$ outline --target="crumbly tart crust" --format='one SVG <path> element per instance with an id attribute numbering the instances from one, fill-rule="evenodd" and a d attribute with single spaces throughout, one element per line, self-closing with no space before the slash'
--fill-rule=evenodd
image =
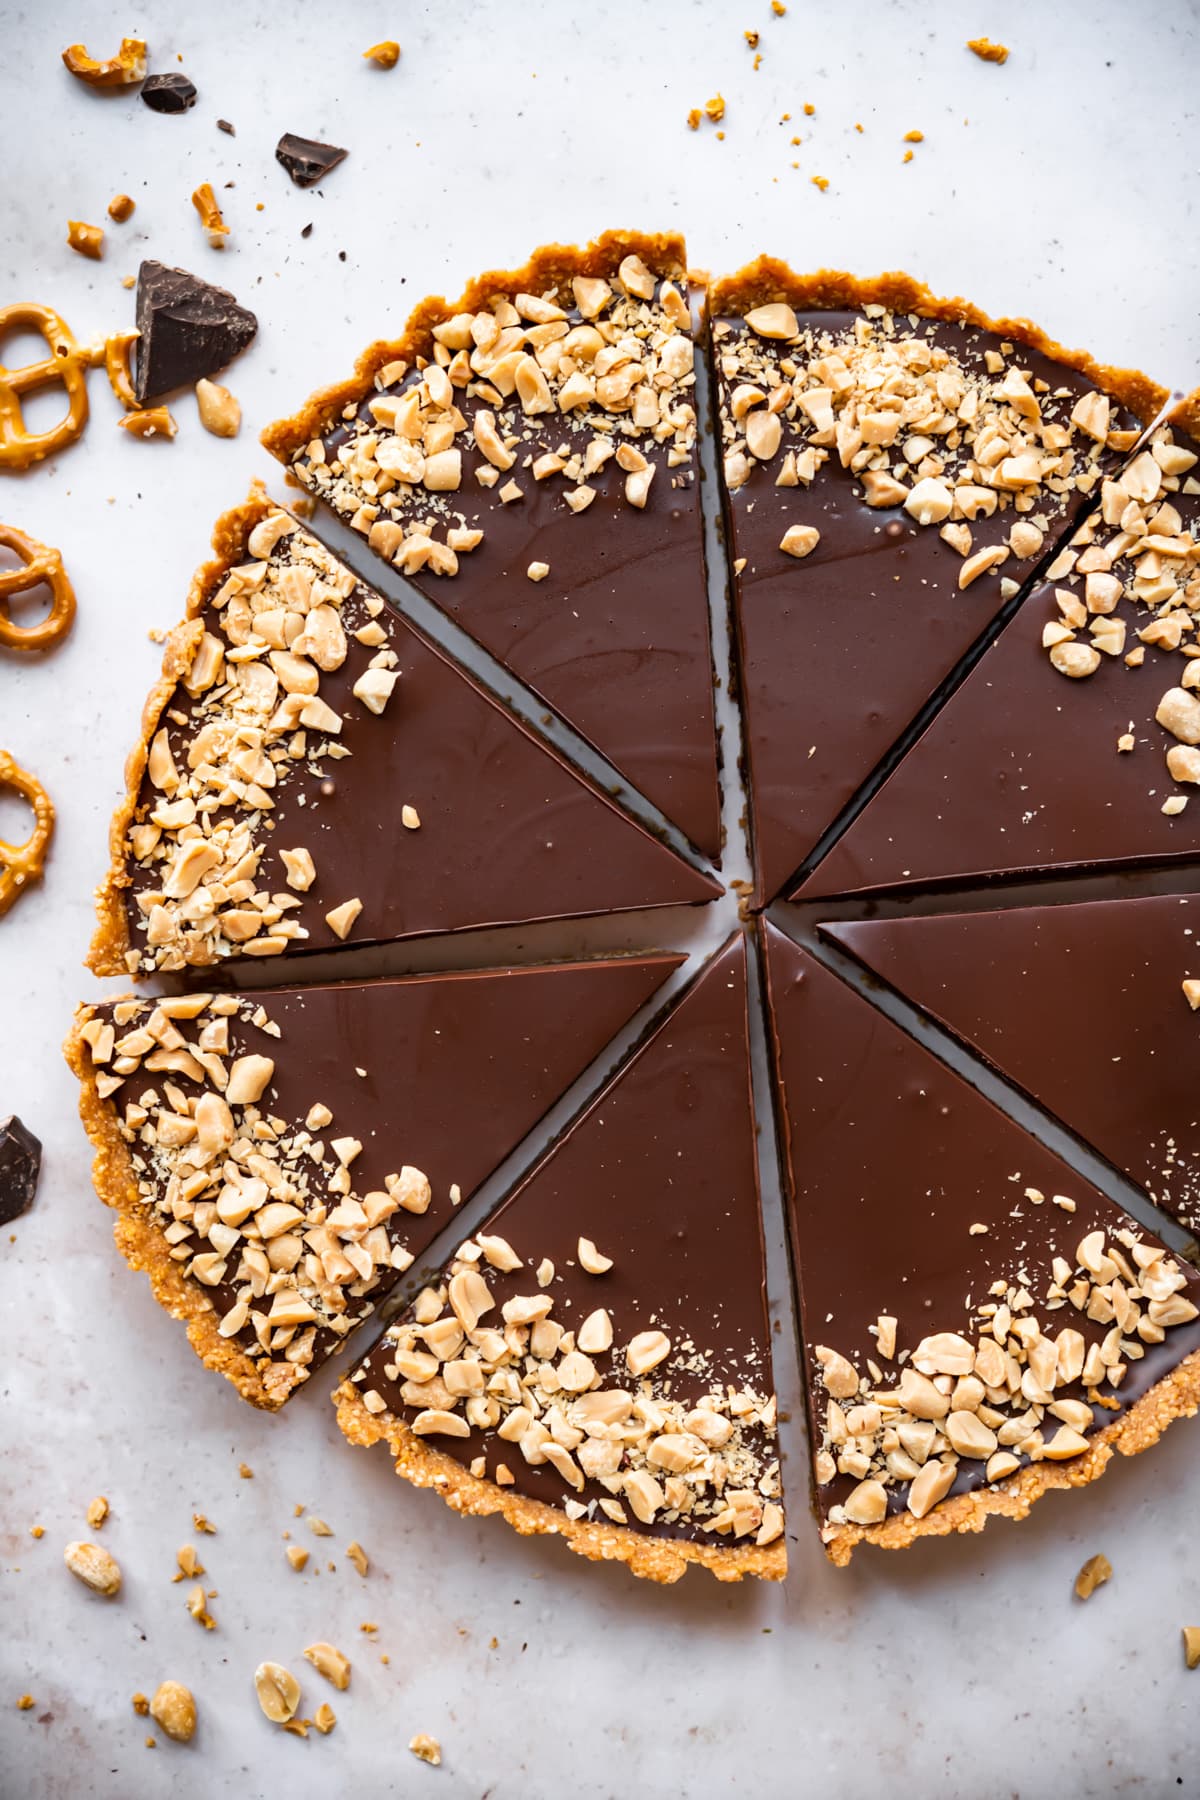
<path id="1" fill-rule="evenodd" d="M 760 305 L 783 302 L 798 311 L 852 309 L 879 305 L 891 312 L 969 324 L 1030 347 L 1079 372 L 1147 424 L 1157 417 L 1169 398 L 1169 391 L 1144 373 L 1100 363 L 1085 351 L 1063 347 L 1026 317 L 994 319 L 964 298 L 936 296 L 924 283 L 901 271 L 889 271 L 874 277 L 859 277 L 847 272 L 825 269 L 809 273 L 796 273 L 784 262 L 764 254 L 735 274 L 716 280 L 709 289 L 709 314 L 714 319 L 726 314 L 741 314 Z"/>
<path id="2" fill-rule="evenodd" d="M 634 1575 L 667 1585 L 679 1580 L 691 1566 L 706 1567 L 719 1581 L 732 1582 L 749 1576 L 781 1581 L 786 1573 L 786 1547 L 782 1538 L 762 1548 L 754 1544 L 727 1546 L 648 1536 L 607 1521 L 568 1518 L 560 1509 L 475 1476 L 457 1460 L 415 1435 L 405 1421 L 392 1414 L 372 1415 L 354 1384 L 344 1381 L 335 1393 L 338 1422 L 348 1441 L 362 1448 L 385 1442 L 395 1460 L 396 1473 L 415 1486 L 434 1489 L 451 1509 L 465 1516 L 485 1517 L 499 1513 L 519 1535 L 557 1535 L 571 1551 L 590 1560 L 623 1562 Z"/>
<path id="3" fill-rule="evenodd" d="M 77 1020 L 64 1046 L 66 1061 L 80 1082 L 79 1110 L 84 1129 L 94 1148 L 93 1181 L 97 1196 L 117 1214 L 113 1227 L 116 1246 L 132 1270 L 147 1274 L 156 1301 L 171 1316 L 186 1325 L 189 1342 L 204 1366 L 227 1377 L 244 1400 L 263 1410 L 277 1411 L 292 1390 L 258 1366 L 236 1343 L 220 1335 L 219 1321 L 209 1298 L 184 1274 L 150 1208 L 141 1198 L 128 1144 L 123 1137 L 114 1110 L 97 1089 L 95 1068 Z"/>
<path id="4" fill-rule="evenodd" d="M 1000 1488 L 975 1490 L 950 1497 L 920 1519 L 900 1512 L 875 1525 L 844 1524 L 833 1528 L 824 1547 L 836 1566 L 846 1566 L 859 1542 L 885 1549 L 905 1549 L 919 1538 L 981 1531 L 991 1516 L 1025 1519 L 1034 1503 L 1049 1491 L 1082 1487 L 1104 1474 L 1115 1450 L 1128 1458 L 1152 1447 L 1175 1419 L 1193 1417 L 1200 1408 L 1200 1349 L 1167 1374 L 1114 1423 L 1090 1438 L 1088 1450 L 1071 1462 L 1030 1464 Z"/>
<path id="5" fill-rule="evenodd" d="M 607 280 L 626 256 L 637 256 L 659 277 L 679 282 L 686 279 L 686 250 L 681 234 L 645 234 L 633 231 L 610 231 L 585 246 L 550 245 L 539 248 L 524 266 L 516 270 L 486 272 L 473 279 L 453 305 L 440 296 L 427 297 L 413 311 L 400 338 L 376 341 L 360 354 L 351 377 L 316 391 L 296 413 L 265 428 L 260 437 L 264 447 L 287 464 L 312 441 L 337 425 L 346 406 L 356 406 L 374 393 L 377 375 L 390 364 L 431 357 L 435 345 L 434 329 L 456 315 L 481 310 L 496 296 L 566 289 L 575 275 Z"/>

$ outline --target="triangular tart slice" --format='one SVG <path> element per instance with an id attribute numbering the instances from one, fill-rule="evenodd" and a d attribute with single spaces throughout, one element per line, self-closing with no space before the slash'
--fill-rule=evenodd
<path id="1" fill-rule="evenodd" d="M 671 1582 L 698 1563 L 723 1580 L 783 1576 L 785 1561 L 748 1048 L 745 950 L 741 940 L 730 942 L 553 1149 L 384 1336 L 337 1395 L 341 1428 L 354 1444 L 388 1443 L 401 1477 L 436 1490 L 460 1514 L 502 1514 L 519 1533 L 553 1533 L 584 1557 L 623 1561 L 638 1575 Z"/>
<path id="2" fill-rule="evenodd" d="M 985 1058 L 1195 1232 L 1200 1230 L 1200 1107 L 1196 1079 L 1200 1029 L 1200 896 L 1163 895 L 950 915 L 832 924 L 821 928 L 863 963 Z"/>
<path id="3" fill-rule="evenodd" d="M 800 891 L 805 897 L 1050 870 L 1194 859 L 1200 849 L 1200 699 L 1192 672 L 1200 669 L 1200 394 L 1182 405 L 1130 462 L 1102 485 L 1101 502 L 1035 590 Z"/>
<path id="4" fill-rule="evenodd" d="M 767 926 L 767 962 L 780 1117 L 787 1143 L 792 1241 L 798 1285 L 814 1474 L 823 1541 L 834 1563 L 844 1564 L 860 1541 L 901 1549 L 921 1536 L 980 1530 L 993 1513 L 1019 1519 L 1050 1488 L 1081 1486 L 1102 1474 L 1115 1449 L 1130 1456 L 1150 1446 L 1172 1420 L 1200 1407 L 1200 1278 L 1123 1212 L 807 952 Z"/>
<path id="5" fill-rule="evenodd" d="M 310 532 L 259 492 L 216 524 L 214 560 L 193 581 L 185 620 L 168 639 L 162 680 L 149 697 L 111 833 L 112 867 L 97 897 L 99 920 L 89 962 L 98 975 L 206 968 L 239 956 L 270 957 L 532 920 L 708 900 L 720 889 L 635 822 L 341 564 Z"/>
<path id="6" fill-rule="evenodd" d="M 133 1268 L 146 1271 L 160 1305 L 186 1323 L 193 1349 L 256 1406 L 276 1408 L 339 1347 L 467 1200 L 683 960 L 662 955 L 235 994 L 125 999 L 80 1007 L 66 1050 L 81 1085 L 81 1116 L 95 1148 L 94 1180 L 99 1196 L 117 1211 L 116 1243 Z"/>
<path id="7" fill-rule="evenodd" d="M 962 658 L 1080 516 L 1166 395 L 1139 374 L 1100 367 L 1082 353 L 1064 350 L 1027 321 L 992 320 L 962 300 L 939 300 L 910 277 L 893 273 L 867 281 L 828 271 L 801 277 L 774 260 L 763 259 L 713 288 L 711 338 L 722 432 L 724 498 L 733 563 L 740 691 L 745 712 L 758 903 L 778 895 Z"/>
<path id="8" fill-rule="evenodd" d="M 689 293 L 683 238 L 611 232 L 584 248 L 544 247 L 520 270 L 479 275 L 455 304 L 429 298 L 411 315 L 402 338 L 368 347 L 349 380 L 315 394 L 296 416 L 268 428 L 262 440 L 296 476 L 586 739 L 706 854 L 715 859 L 721 847 L 717 749 L 695 402 L 698 312 Z"/>

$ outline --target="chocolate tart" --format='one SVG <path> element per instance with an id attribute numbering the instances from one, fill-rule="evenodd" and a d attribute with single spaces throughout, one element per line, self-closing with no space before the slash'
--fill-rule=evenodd
<path id="1" fill-rule="evenodd" d="M 1049 559 L 1167 396 L 1153 382 L 1056 345 L 1027 320 L 991 320 L 963 299 L 941 300 L 906 275 L 888 273 L 868 282 L 836 271 L 802 276 L 764 257 L 711 289 L 712 355 L 722 428 L 724 505 L 733 564 L 738 660 L 755 853 L 755 902 L 764 904 L 786 887 L 860 788 L 968 651 Z"/>
<path id="2" fill-rule="evenodd" d="M 722 1580 L 783 1577 L 785 1561 L 750 1074 L 744 944 L 735 938 L 720 952 L 638 1052 L 613 1078 L 561 1140 L 381 1340 L 336 1395 L 341 1428 L 354 1444 L 387 1443 L 402 1478 L 437 1491 L 460 1514 L 501 1514 L 518 1533 L 554 1533 L 581 1556 L 625 1562 L 635 1574 L 670 1583 L 698 1563 Z"/>
<path id="3" fill-rule="evenodd" d="M 1195 1081 L 1200 1023 L 1193 1009 L 1200 1001 L 1200 957 L 1200 896 L 1166 895 L 887 921 L 841 922 L 821 927 L 870 969 L 963 1041 L 1138 1184 L 1193 1232 L 1200 1231 L 1200 1104 Z"/>
<path id="4" fill-rule="evenodd" d="M 1021 872 L 1194 859 L 1200 844 L 1200 803 L 1188 801 L 1200 776 L 1200 702 L 1190 681 L 1200 650 L 1194 631 L 1200 600 L 1200 406 L 1194 397 L 1177 410 L 1101 491 L 1101 503 L 978 663 L 801 889 L 806 896 L 976 880 Z"/>
<path id="5" fill-rule="evenodd" d="M 664 955 L 235 994 L 123 999 L 80 1008 L 65 1053 L 81 1084 L 80 1115 L 95 1148 L 96 1193 L 117 1212 L 115 1241 L 131 1267 L 145 1271 L 160 1306 L 185 1323 L 195 1352 L 257 1406 L 276 1409 L 345 1341 L 474 1192 L 684 959 Z"/>
<path id="6" fill-rule="evenodd" d="M 97 896 L 99 923 L 88 962 L 98 975 L 207 968 L 237 956 L 276 957 L 507 923 L 708 900 L 721 890 L 625 814 L 341 564 L 306 529 L 259 491 L 215 526 L 215 558 L 194 577 L 185 620 L 168 638 L 161 680 L 146 702 L 140 736 L 126 766 L 127 793 L 112 822 L 110 871 Z"/>
<path id="7" fill-rule="evenodd" d="M 698 306 L 689 295 L 683 238 L 612 232 L 583 248 L 545 246 L 520 270 L 479 275 L 454 305 L 433 297 L 414 310 L 401 337 L 369 346 L 349 379 L 315 394 L 295 416 L 269 427 L 262 440 L 290 471 L 585 738 L 711 859 L 720 856 L 721 836 L 712 668 L 694 398 Z"/>
<path id="8" fill-rule="evenodd" d="M 992 1513 L 1019 1519 L 1050 1488 L 1081 1486 L 1102 1474 L 1115 1449 L 1129 1456 L 1151 1446 L 1172 1420 L 1200 1407 L 1200 1279 L 1108 1200 L 819 962 L 768 925 L 764 929 L 780 1120 L 787 1147 L 790 1225 L 799 1299 L 817 1501 L 827 1553 L 843 1565 L 859 1542 L 900 1549 L 922 1536 L 980 1530 Z"/>

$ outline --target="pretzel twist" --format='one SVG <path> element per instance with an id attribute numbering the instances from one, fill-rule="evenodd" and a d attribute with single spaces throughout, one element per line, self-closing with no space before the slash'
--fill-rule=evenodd
<path id="1" fill-rule="evenodd" d="M 0 749 L 0 787 L 9 787 L 25 798 L 34 811 L 34 829 L 27 841 L 20 845 L 12 845 L 0 840 L 0 918 L 10 909 L 29 883 L 38 879 L 43 871 L 46 853 L 53 831 L 55 814 L 52 802 L 37 778 L 19 767 L 9 752 Z"/>
<path id="2" fill-rule="evenodd" d="M 15 527 L 0 524 L 0 547 L 9 549 L 21 559 L 23 567 L 11 570 L 0 570 L 0 646 L 21 651 L 40 651 L 57 643 L 69 633 L 75 615 L 76 601 L 72 585 L 65 571 L 60 550 L 41 543 Z M 42 621 L 27 627 L 18 626 L 7 613 L 7 604 L 15 596 L 44 583 L 50 587 L 53 602 L 51 610 Z"/>
<path id="3" fill-rule="evenodd" d="M 89 412 L 86 379 L 86 369 L 106 360 L 106 344 L 80 346 L 64 321 L 52 308 L 34 303 L 14 303 L 0 309 L 0 344 L 9 333 L 25 328 L 36 330 L 45 340 L 51 355 L 41 361 L 10 370 L 0 362 L 0 470 L 23 470 L 76 440 L 82 434 Z M 31 432 L 25 426 L 20 397 L 58 383 L 65 388 L 68 404 L 65 416 L 43 432 Z"/>

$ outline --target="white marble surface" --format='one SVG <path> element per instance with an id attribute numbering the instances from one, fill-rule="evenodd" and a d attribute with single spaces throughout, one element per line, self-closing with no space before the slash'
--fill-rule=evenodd
<path id="1" fill-rule="evenodd" d="M 82 337 L 132 317 L 120 279 L 147 253 L 220 278 L 261 314 L 260 339 L 228 376 L 247 414 L 236 444 L 207 438 L 184 398 L 175 445 L 127 442 L 100 377 L 85 442 L 24 478 L 0 478 L 0 515 L 63 547 L 80 598 L 78 628 L 63 650 L 34 667 L 0 659 L 0 740 L 44 776 L 60 807 L 48 882 L 0 924 L 0 1112 L 19 1111 L 47 1142 L 38 1207 L 0 1245 L 3 1336 L 0 1484 L 0 1791 L 6 1799 L 227 1795 L 680 1796 L 1085 1795 L 1195 1791 L 1195 1753 L 1178 1629 L 1200 1615 L 1194 1546 L 1200 1431 L 1187 1426 L 1083 1495 L 1049 1496 L 1024 1526 L 829 1568 L 808 1525 L 799 1428 L 783 1432 L 792 1501 L 792 1574 L 783 1590 L 724 1590 L 698 1576 L 660 1592 L 489 1523 L 464 1523 L 340 1439 L 320 1380 L 278 1420 L 256 1416 L 200 1366 L 113 1250 L 58 1050 L 75 999 L 100 991 L 80 967 L 118 772 L 158 656 L 146 632 L 174 621 L 213 517 L 270 467 L 255 431 L 401 321 L 410 302 L 545 242 L 621 224 L 685 227 L 696 264 L 726 270 L 765 248 L 802 266 L 905 267 L 992 310 L 1032 313 L 1052 334 L 1186 388 L 1200 377 L 1197 119 L 1200 13 L 1178 0 L 1049 8 L 1029 1 L 790 7 L 778 20 L 763 0 L 456 5 L 240 4 L 0 6 L 6 171 L 0 208 L 0 300 L 51 300 Z M 161 71 L 181 56 L 202 97 L 186 118 L 155 118 L 136 99 L 95 97 L 66 78 L 57 53 L 76 37 L 101 54 L 138 28 Z M 257 1712 L 250 1673 L 263 1656 L 303 1669 L 301 1646 L 324 1636 L 356 1665 L 345 1696 L 305 1678 L 307 1708 L 332 1697 L 341 1722 L 330 1740 L 281 1738 Z M 76 1587 L 60 1558 L 98 1492 L 114 1506 L 102 1538 L 125 1566 L 125 1593 L 110 1605 Z M 193 1686 L 203 1721 L 193 1746 L 147 1749 L 128 1697 L 169 1675 Z M 293 189 L 271 156 L 282 129 L 334 139 L 352 152 L 320 193 Z M 202 1634 L 169 1576 L 197 1508 L 219 1528 L 200 1540 L 219 1629 Z M 64 248 L 66 217 L 97 219 L 120 188 L 139 203 L 97 267 Z M 205 247 L 187 196 L 206 177 L 221 187 L 234 239 L 222 259 Z M 1079 1562 L 1100 1548 L 1115 1562 L 1115 1581 L 1082 1609 L 1069 1592 Z M 685 130 L 684 114 L 719 89 L 729 103 L 724 138 Z M 296 1576 L 282 1559 L 287 1529 L 338 1565 Z M 714 941 L 721 919 L 643 923 L 644 935 Z M 775 1242 L 782 1392 L 794 1393 L 794 1358 Z M 400 68 L 380 75 L 358 53 L 385 34 L 404 42 Z M 1003 70 L 977 63 L 962 40 L 984 32 L 1013 46 Z M 442 1738 L 442 1770 L 418 1767 L 404 1747 L 419 1729 Z M 315 1541 L 292 1516 L 297 1503 L 329 1520 L 336 1536 Z M 373 1559 L 362 1581 L 342 1553 L 355 1536 Z M 0 799 L 0 836 L 21 834 L 15 810 Z M 906 167 L 900 138 L 915 126 L 926 135 Z M 741 34 L 762 30 L 758 73 Z"/>

